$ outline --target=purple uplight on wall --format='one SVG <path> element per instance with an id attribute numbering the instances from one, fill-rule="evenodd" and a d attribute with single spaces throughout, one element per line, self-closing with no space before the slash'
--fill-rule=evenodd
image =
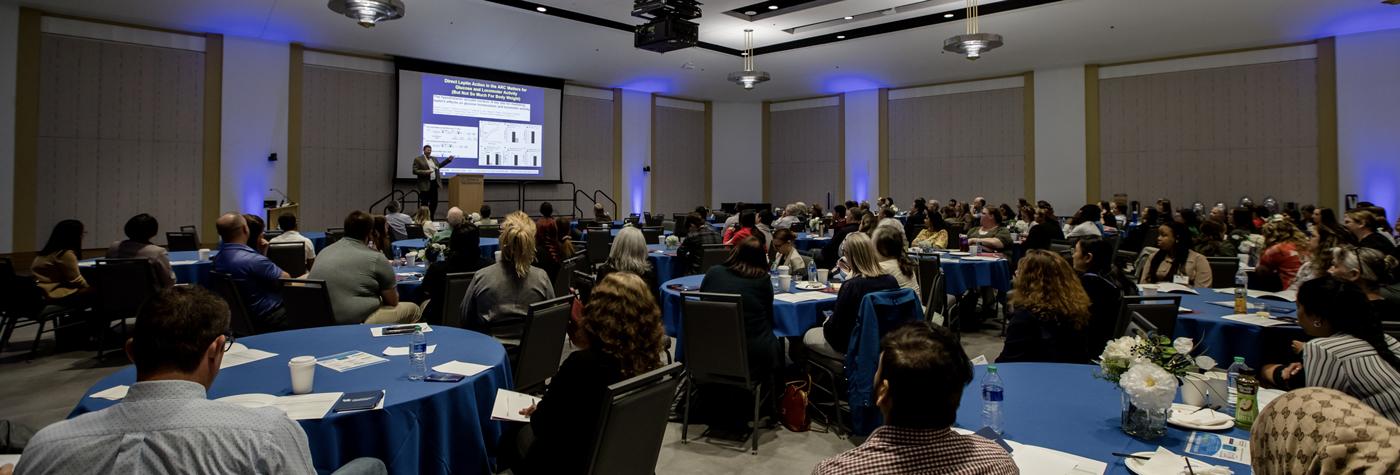
<path id="1" fill-rule="evenodd" d="M 673 83 L 671 79 L 658 77 L 656 78 L 640 78 L 627 81 L 617 86 L 622 89 L 652 93 L 666 94 L 672 92 L 673 88 Z"/>
<path id="2" fill-rule="evenodd" d="M 878 79 L 866 76 L 851 74 L 836 74 L 826 76 L 820 79 L 821 89 L 824 93 L 833 94 L 876 89 L 886 87 L 886 83 Z"/>

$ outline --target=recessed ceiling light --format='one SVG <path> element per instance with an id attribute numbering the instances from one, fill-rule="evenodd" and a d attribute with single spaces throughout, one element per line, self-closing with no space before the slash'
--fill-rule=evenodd
<path id="1" fill-rule="evenodd" d="M 852 16 L 845 16 L 844 19 L 847 20 L 853 20 L 854 17 Z"/>
<path id="2" fill-rule="evenodd" d="M 951 13 L 946 13 L 942 16 L 945 18 L 953 18 L 955 14 Z"/>
<path id="3" fill-rule="evenodd" d="M 844 39 L 847 37 L 843 35 L 839 35 L 835 38 L 840 39 Z"/>
<path id="4" fill-rule="evenodd" d="M 755 11 L 749 10 L 751 11 L 745 11 L 744 14 L 748 16 L 753 16 L 757 14 L 757 12 Z"/>
<path id="5" fill-rule="evenodd" d="M 536 8 L 537 11 L 543 13 L 543 12 L 547 12 L 547 8 L 542 6 Z"/>
<path id="6" fill-rule="evenodd" d="M 770 10 L 777 10 L 779 7 L 775 5 L 771 5 L 767 7 Z"/>

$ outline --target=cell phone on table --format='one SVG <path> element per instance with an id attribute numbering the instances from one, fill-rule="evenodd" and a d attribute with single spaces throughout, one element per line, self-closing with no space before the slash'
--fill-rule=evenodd
<path id="1" fill-rule="evenodd" d="M 425 377 L 425 381 L 432 382 L 458 382 L 463 380 L 466 376 L 459 374 L 434 372 L 429 374 Z"/>

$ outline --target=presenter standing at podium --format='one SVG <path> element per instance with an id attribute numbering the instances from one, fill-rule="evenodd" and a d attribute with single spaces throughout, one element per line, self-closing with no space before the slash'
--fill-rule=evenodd
<path id="1" fill-rule="evenodd" d="M 450 156 L 440 163 L 431 156 L 432 146 L 426 145 L 422 149 L 423 153 L 414 159 L 412 170 L 417 177 L 417 188 L 419 192 L 420 205 L 429 207 L 431 213 L 435 215 L 438 202 L 438 192 L 441 187 L 442 176 L 440 169 L 453 161 L 455 157 Z"/>

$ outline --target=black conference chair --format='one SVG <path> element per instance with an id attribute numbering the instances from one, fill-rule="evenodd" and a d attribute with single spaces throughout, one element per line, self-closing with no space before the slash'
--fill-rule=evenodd
<path id="1" fill-rule="evenodd" d="M 231 316 L 230 329 L 235 337 L 243 337 L 257 334 L 256 326 L 249 315 L 245 304 L 231 276 L 226 273 L 210 271 L 210 282 L 211 290 L 222 297 L 229 306 Z"/>
<path id="2" fill-rule="evenodd" d="M 481 238 L 499 238 L 500 234 L 500 225 L 482 225 L 477 227 Z"/>
<path id="3" fill-rule="evenodd" d="M 167 249 L 172 252 L 187 251 L 197 251 L 199 248 L 198 240 L 194 232 L 166 232 L 167 242 Z"/>
<path id="4" fill-rule="evenodd" d="M 688 425 L 690 409 L 693 405 L 690 399 L 695 385 L 712 384 L 732 386 L 751 392 L 753 396 L 752 432 L 749 437 L 751 454 L 757 454 L 758 444 L 759 413 L 764 382 L 750 380 L 745 330 L 740 295 L 694 292 L 682 292 L 682 338 L 690 387 L 686 389 L 681 443 L 688 443 Z"/>
<path id="5" fill-rule="evenodd" d="M 1394 321 L 1381 321 L 1382 328 L 1385 333 L 1393 338 L 1400 339 L 1400 322 Z"/>
<path id="6" fill-rule="evenodd" d="M 281 242 L 270 244 L 266 256 L 278 267 L 291 276 L 301 276 L 307 273 L 305 244 L 301 242 Z"/>
<path id="7" fill-rule="evenodd" d="M 326 235 L 325 246 L 329 246 L 333 244 L 337 241 L 344 236 L 344 228 L 328 228 L 326 231 Z"/>
<path id="8" fill-rule="evenodd" d="M 609 228 L 589 228 L 586 238 L 587 246 L 587 257 L 590 264 L 595 266 L 604 262 L 610 253 L 610 248 L 612 237 L 611 232 Z"/>
<path id="9" fill-rule="evenodd" d="M 917 259 L 917 276 L 921 293 L 920 300 L 927 305 L 933 298 L 932 295 L 934 291 L 934 282 L 937 277 L 942 275 L 941 268 L 941 260 L 939 256 L 935 255 L 931 256 L 919 256 Z"/>
<path id="10" fill-rule="evenodd" d="M 407 239 L 427 239 L 422 226 L 423 225 L 415 224 L 407 224 L 405 227 L 406 235 Z"/>
<path id="11" fill-rule="evenodd" d="M 545 380 L 554 375 L 559 366 L 563 350 L 567 324 L 571 316 L 573 295 L 565 296 L 533 304 L 529 306 L 514 368 L 516 391 L 530 394 L 543 393 Z"/>
<path id="12" fill-rule="evenodd" d="M 645 217 L 643 222 L 645 227 L 661 227 L 664 220 L 664 215 L 658 214 L 647 213 Z"/>
<path id="13" fill-rule="evenodd" d="M 297 279 L 280 279 L 282 286 L 281 292 L 286 313 L 292 321 L 292 325 L 296 328 L 308 328 L 337 325 L 325 280 Z"/>
<path id="14" fill-rule="evenodd" d="M 103 331 L 112 328 L 120 328 L 121 341 L 125 341 L 127 333 L 127 319 L 135 318 L 146 301 L 155 294 L 155 277 L 149 260 L 144 258 L 124 258 L 122 259 L 100 259 L 96 261 L 95 271 L 97 278 L 96 285 Z M 105 344 L 99 341 L 98 358 L 102 357 Z M 119 322 L 109 327 L 112 321 Z"/>
<path id="15" fill-rule="evenodd" d="M 1213 276 L 1211 288 L 1230 288 L 1234 286 L 1234 277 L 1239 268 L 1239 257 L 1206 257 Z"/>
<path id="16" fill-rule="evenodd" d="M 466 296 L 467 291 L 474 276 L 475 272 L 464 272 L 460 273 L 446 273 L 446 281 L 444 301 L 438 307 L 440 311 L 439 321 L 445 326 L 462 327 L 460 319 L 461 305 Z"/>
<path id="17" fill-rule="evenodd" d="M 729 248 L 723 244 L 711 244 L 703 246 L 701 261 L 700 273 L 703 274 L 716 265 L 722 265 L 728 258 L 731 252 Z"/>
<path id="18" fill-rule="evenodd" d="M 586 303 L 588 300 L 593 286 L 596 280 L 596 274 L 591 273 L 580 270 L 575 270 L 572 275 L 571 280 L 571 286 L 576 292 L 578 297 Z"/>
<path id="19" fill-rule="evenodd" d="M 590 439 L 593 445 L 587 473 L 591 475 L 653 475 L 663 441 L 671 402 L 681 380 L 682 364 L 672 363 L 647 373 L 610 385 L 602 407 L 599 426 Z"/>
<path id="20" fill-rule="evenodd" d="M 1173 334 L 1180 307 L 1182 297 L 1178 295 L 1159 295 L 1155 296 L 1124 296 L 1115 334 L 1121 334 L 1130 322 L 1134 313 L 1138 314 L 1147 320 L 1163 335 L 1169 337 Z"/>
<path id="21" fill-rule="evenodd" d="M 571 295 L 569 290 L 572 276 L 574 272 L 584 260 L 587 257 L 583 255 L 575 255 L 561 262 L 559 271 L 553 277 L 554 295 L 558 296 Z"/>
<path id="22" fill-rule="evenodd" d="M 264 233 L 264 238 L 270 241 L 271 240 L 283 234 L 283 230 L 265 230 Z"/>
<path id="23" fill-rule="evenodd" d="M 652 227 L 652 226 L 642 227 L 641 230 L 645 239 L 646 244 L 660 244 L 660 239 L 663 233 L 663 229 L 659 226 Z"/>
<path id="24" fill-rule="evenodd" d="M 686 223 L 689 213 L 673 213 L 673 224 L 672 233 L 679 239 L 684 238 L 688 233 L 688 227 Z"/>
<path id="25" fill-rule="evenodd" d="M 40 339 L 46 331 L 52 333 L 62 329 L 87 325 L 87 322 L 74 318 L 69 323 L 62 323 L 61 317 L 75 317 L 83 310 L 56 306 L 46 304 L 43 292 L 32 278 L 15 275 L 10 258 L 0 258 L 0 298 L 0 352 L 3 352 L 15 329 L 36 325 L 40 325 L 26 358 L 32 360 L 38 349 Z M 44 328 L 52 323 L 51 329 Z"/>
<path id="26" fill-rule="evenodd" d="M 1163 335 L 1157 327 L 1147 318 L 1137 312 L 1132 312 L 1129 316 L 1124 328 L 1118 335 L 1118 337 L 1127 336 L 1136 336 L 1145 338 L 1154 335 Z"/>

